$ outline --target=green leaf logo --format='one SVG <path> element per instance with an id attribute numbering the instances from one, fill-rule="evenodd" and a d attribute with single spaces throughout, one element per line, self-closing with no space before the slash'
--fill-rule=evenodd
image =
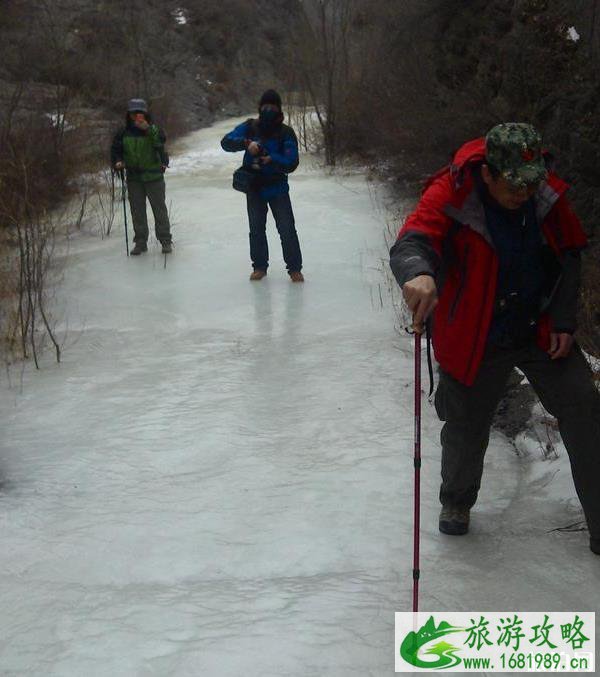
<path id="1" fill-rule="evenodd" d="M 416 667 L 432 670 L 448 669 L 459 664 L 462 660 L 454 654 L 461 650 L 445 641 L 439 641 L 423 651 L 424 646 L 446 635 L 452 633 L 464 631 L 464 628 L 455 627 L 444 621 L 442 621 L 437 628 L 432 615 L 417 633 L 412 631 L 407 634 L 400 647 L 400 654 L 404 660 Z M 427 661 L 420 658 L 418 653 L 437 656 L 437 660 Z"/>

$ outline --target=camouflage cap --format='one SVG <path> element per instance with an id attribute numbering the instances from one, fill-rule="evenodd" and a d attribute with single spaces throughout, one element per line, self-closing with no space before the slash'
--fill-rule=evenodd
<path id="1" fill-rule="evenodd" d="M 525 123 L 505 123 L 494 126 L 488 133 L 486 137 L 486 161 L 498 170 L 502 177 L 514 185 L 520 187 L 540 182 L 548 176 L 542 153 L 541 136 L 532 125 Z"/>

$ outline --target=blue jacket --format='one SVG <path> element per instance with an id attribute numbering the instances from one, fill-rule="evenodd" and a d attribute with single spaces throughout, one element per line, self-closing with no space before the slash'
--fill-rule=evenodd
<path id="1" fill-rule="evenodd" d="M 260 175 L 273 180 L 258 193 L 265 200 L 269 200 L 278 195 L 288 193 L 289 188 L 287 175 L 295 170 L 299 163 L 298 144 L 296 136 L 292 128 L 286 125 L 282 124 L 279 131 L 267 137 L 261 136 L 257 121 L 250 118 L 221 139 L 221 145 L 224 150 L 230 152 L 244 151 L 243 165 L 250 168 L 255 157 L 247 151 L 248 142 L 255 141 L 263 147 L 265 153 L 271 157 L 272 162 L 261 166 Z"/>

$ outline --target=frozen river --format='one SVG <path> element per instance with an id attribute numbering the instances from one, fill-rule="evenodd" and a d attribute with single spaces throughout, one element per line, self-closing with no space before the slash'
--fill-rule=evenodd
<path id="1" fill-rule="evenodd" d="M 0 675 L 271 677 L 384 677 L 394 672 L 394 611 L 410 610 L 412 553 L 412 370 L 409 338 L 398 335 L 383 270 L 386 259 L 384 212 L 375 208 L 367 182 L 360 175 L 329 176 L 306 156 L 289 183 L 305 265 L 306 284 L 294 286 L 287 278 L 274 225 L 269 216 L 271 266 L 264 282 L 250 283 L 245 198 L 231 189 L 231 173 L 242 157 L 222 153 L 218 142 L 235 120 L 194 133 L 179 143 L 167 180 L 167 197 L 172 203 L 174 250 L 165 267 L 156 242 L 145 256 L 126 259 L 119 227 L 108 240 L 83 235 L 72 241 L 62 288 L 61 332 L 67 329 L 63 364 L 55 365 L 48 354 L 39 373 L 29 367 L 0 383 Z M 590 554 L 584 534 L 547 532 L 579 517 L 564 455 L 542 463 L 533 452 L 517 458 L 503 438 L 494 436 L 471 535 L 461 540 L 438 534 L 439 422 L 425 405 L 421 609 L 596 610 L 600 599 L 600 559 Z"/>

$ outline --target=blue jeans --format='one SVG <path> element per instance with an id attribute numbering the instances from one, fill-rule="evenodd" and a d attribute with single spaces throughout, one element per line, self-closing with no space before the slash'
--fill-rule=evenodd
<path id="1" fill-rule="evenodd" d="M 283 256 L 289 273 L 300 271 L 302 267 L 302 258 L 289 193 L 277 195 L 268 200 L 263 199 L 257 192 L 247 193 L 247 208 L 249 220 L 249 227 L 250 255 L 254 269 L 267 270 L 269 263 L 269 256 L 266 232 L 266 222 L 268 207 L 271 209 L 281 241 Z"/>

